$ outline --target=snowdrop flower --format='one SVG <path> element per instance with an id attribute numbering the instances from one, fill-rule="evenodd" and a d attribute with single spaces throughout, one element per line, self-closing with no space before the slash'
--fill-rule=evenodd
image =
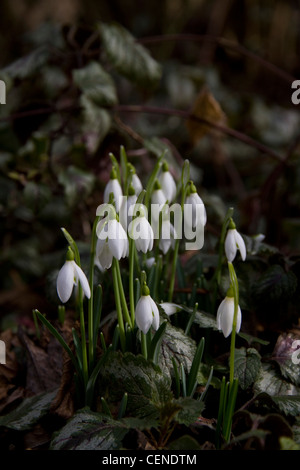
<path id="1" fill-rule="evenodd" d="M 111 265 L 113 256 L 118 260 L 127 256 L 129 251 L 129 244 L 127 235 L 124 229 L 121 224 L 116 218 L 113 218 L 108 220 L 103 219 L 99 224 L 100 228 L 97 232 L 98 239 L 96 248 L 96 252 L 97 260 L 104 269 L 108 269 Z"/>
<path id="2" fill-rule="evenodd" d="M 189 193 L 186 198 L 185 203 L 185 210 L 189 210 L 188 214 L 189 216 L 187 219 L 185 216 L 185 221 L 191 228 L 195 229 L 199 224 L 204 227 L 207 221 L 206 210 L 203 201 L 197 193 L 197 191 L 195 186 L 192 182 L 189 189 Z"/>
<path id="3" fill-rule="evenodd" d="M 235 226 L 234 222 L 231 220 L 229 224 L 229 229 L 228 229 L 225 241 L 225 253 L 228 261 L 231 262 L 233 261 L 236 255 L 237 251 L 237 249 L 239 249 L 243 262 L 246 258 L 246 248 L 245 243 L 242 237 L 236 229 Z"/>
<path id="4" fill-rule="evenodd" d="M 217 328 L 222 331 L 226 339 L 230 334 L 231 334 L 232 330 L 234 314 L 234 299 L 231 287 L 228 291 L 226 296 L 219 306 L 217 312 Z M 240 330 L 242 316 L 240 307 L 238 305 L 237 321 L 236 326 L 236 330 L 237 334 Z"/>
<path id="5" fill-rule="evenodd" d="M 159 243 L 159 247 L 163 254 L 166 254 L 171 246 L 174 248 L 174 241 L 176 237 L 176 234 L 175 229 L 172 223 L 171 224 L 169 220 L 162 220 L 161 231 Z"/>
<path id="6" fill-rule="evenodd" d="M 79 281 L 83 291 L 87 298 L 90 298 L 91 294 L 89 284 L 85 275 L 81 268 L 78 266 L 74 260 L 74 254 L 70 247 L 67 253 L 66 261 L 60 270 L 57 279 L 57 292 L 60 299 L 64 304 L 70 299 L 73 289 L 74 285 L 77 285 Z"/>
<path id="7" fill-rule="evenodd" d="M 138 251 L 142 251 L 144 253 L 151 251 L 153 247 L 154 237 L 153 229 L 145 216 L 143 209 L 139 209 L 140 215 L 134 218 L 130 224 L 128 230 L 129 235 L 135 242 L 136 247 Z"/>
<path id="8" fill-rule="evenodd" d="M 132 183 L 129 187 L 128 193 L 128 197 L 124 197 L 121 204 L 120 209 L 119 218 L 120 222 L 125 230 L 127 230 L 128 226 L 132 220 L 132 217 L 134 213 L 134 207 L 137 201 L 137 197 L 133 186 Z"/>
<path id="9" fill-rule="evenodd" d="M 182 310 L 182 307 L 174 303 L 168 302 L 163 302 L 159 304 L 160 306 L 163 310 L 165 314 L 169 316 Z"/>
<path id="10" fill-rule="evenodd" d="M 165 161 L 162 168 L 162 172 L 159 177 L 159 182 L 166 199 L 170 203 L 175 199 L 176 195 L 176 184 L 172 175 L 169 171 L 167 163 Z"/>
<path id="11" fill-rule="evenodd" d="M 108 242 L 103 243 L 102 240 L 97 240 L 96 248 L 95 265 L 99 268 L 101 272 L 103 272 L 111 267 L 113 258 L 113 255 L 109 248 Z"/>
<path id="12" fill-rule="evenodd" d="M 142 294 L 136 306 L 135 315 L 136 323 L 139 329 L 146 335 L 150 328 L 152 326 L 155 331 L 159 328 L 159 313 L 158 308 L 156 304 L 150 296 L 150 292 L 148 287 L 145 283 L 142 289 Z"/>
<path id="13" fill-rule="evenodd" d="M 116 211 L 119 212 L 122 198 L 123 195 L 121 186 L 117 178 L 117 176 L 115 168 L 113 168 L 110 175 L 110 179 L 107 184 L 105 188 L 103 197 L 104 203 L 108 203 L 110 199 L 110 194 L 113 194 Z"/>
<path id="14" fill-rule="evenodd" d="M 155 233 L 155 237 L 157 238 L 158 229 L 159 225 L 159 216 L 167 201 L 166 197 L 162 189 L 158 180 L 156 180 L 154 187 L 154 189 L 151 196 L 151 223 L 154 229 Z"/>
<path id="15" fill-rule="evenodd" d="M 141 192 L 143 189 L 142 183 L 141 183 L 140 179 L 136 173 L 135 172 L 132 176 L 132 178 L 131 183 L 135 191 L 135 194 L 138 196 Z"/>

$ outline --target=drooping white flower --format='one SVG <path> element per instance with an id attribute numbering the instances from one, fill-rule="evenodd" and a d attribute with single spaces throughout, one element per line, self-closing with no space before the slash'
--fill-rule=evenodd
<path id="1" fill-rule="evenodd" d="M 106 240 L 104 244 L 101 239 L 100 241 L 98 238 L 96 246 L 95 264 L 102 272 L 110 268 L 112 264 L 113 258 L 112 252 L 110 251 L 109 246 L 107 241 Z"/>
<path id="2" fill-rule="evenodd" d="M 174 303 L 168 302 L 163 302 L 159 304 L 165 313 L 165 314 L 169 316 L 178 312 L 182 310 L 182 307 L 179 305 Z"/>
<path id="3" fill-rule="evenodd" d="M 188 217 L 185 217 L 185 224 L 187 224 L 193 229 L 200 225 L 203 227 L 206 225 L 207 219 L 206 211 L 205 206 L 201 198 L 198 194 L 195 185 L 192 183 L 190 187 L 190 191 L 185 201 L 184 209 L 188 213 Z"/>
<path id="4" fill-rule="evenodd" d="M 127 230 L 130 223 L 134 214 L 134 208 L 137 201 L 137 196 L 134 189 L 132 185 L 130 185 L 127 197 L 123 197 L 122 202 L 120 208 L 119 218 L 120 222 L 125 230 Z"/>
<path id="5" fill-rule="evenodd" d="M 153 228 L 155 235 L 156 238 L 158 238 L 159 221 L 160 213 L 164 210 L 166 205 L 167 199 L 162 189 L 158 180 L 156 180 L 153 191 L 151 197 L 151 224 Z"/>
<path id="6" fill-rule="evenodd" d="M 107 184 L 105 188 L 103 197 L 104 203 L 108 203 L 110 199 L 110 195 L 113 194 L 114 204 L 115 202 L 116 211 L 119 212 L 123 194 L 121 186 L 117 178 L 117 175 L 115 169 L 113 168 L 110 175 L 110 179 Z"/>
<path id="7" fill-rule="evenodd" d="M 135 241 L 135 245 L 138 251 L 145 253 L 152 250 L 153 247 L 154 237 L 153 229 L 141 209 L 139 216 L 134 218 L 130 224 L 128 228 L 128 233 L 131 238 Z"/>
<path id="8" fill-rule="evenodd" d="M 236 229 L 234 224 L 232 222 L 227 232 L 227 234 L 225 240 L 225 253 L 228 261 L 231 262 L 233 261 L 237 253 L 238 248 L 239 249 L 243 262 L 246 258 L 246 248 L 245 243 L 242 237 Z"/>
<path id="9" fill-rule="evenodd" d="M 91 295 L 90 288 L 88 281 L 82 269 L 78 266 L 74 260 L 74 255 L 71 249 L 69 249 L 67 255 L 66 261 L 60 270 L 58 275 L 56 284 L 58 296 L 63 303 L 65 303 L 70 299 L 73 289 L 74 285 L 80 284 L 86 297 L 90 298 Z"/>
<path id="10" fill-rule="evenodd" d="M 172 175 L 169 171 L 167 163 L 164 163 L 162 168 L 162 172 L 159 176 L 159 182 L 161 186 L 163 192 L 165 196 L 168 201 L 168 203 L 170 203 L 175 199 L 176 195 L 176 184 L 174 179 Z"/>
<path id="11" fill-rule="evenodd" d="M 143 189 L 143 187 L 140 179 L 136 173 L 135 172 L 132 176 L 132 178 L 131 183 L 135 191 L 135 193 L 138 197 L 139 195 Z"/>
<path id="12" fill-rule="evenodd" d="M 119 221 L 115 218 L 106 220 L 100 222 L 100 228 L 97 232 L 98 239 L 96 248 L 96 252 L 97 260 L 104 269 L 108 269 L 112 263 L 112 258 L 114 257 L 118 260 L 127 256 L 129 251 L 129 244 L 127 235 L 124 229 Z"/>
<path id="13" fill-rule="evenodd" d="M 135 313 L 135 317 L 136 323 L 139 329 L 146 335 L 151 327 L 156 331 L 159 327 L 159 313 L 158 308 L 156 304 L 152 298 L 151 298 L 149 289 L 145 284 L 142 288 L 142 294 L 136 306 Z"/>
<path id="14" fill-rule="evenodd" d="M 161 251 L 165 254 L 167 253 L 170 247 L 174 248 L 176 233 L 175 229 L 172 223 L 168 220 L 162 220 L 160 237 L 159 240 L 159 247 Z"/>
<path id="15" fill-rule="evenodd" d="M 226 339 L 231 333 L 233 325 L 234 313 L 234 297 L 227 294 L 225 298 L 220 304 L 217 311 L 217 328 L 222 331 Z M 236 323 L 236 332 L 240 331 L 242 316 L 240 307 L 238 306 L 237 318 Z"/>

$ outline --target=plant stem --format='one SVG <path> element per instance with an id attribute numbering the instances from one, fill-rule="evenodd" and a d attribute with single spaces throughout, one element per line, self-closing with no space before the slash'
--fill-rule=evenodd
<path id="1" fill-rule="evenodd" d="M 128 309 L 128 308 L 124 291 L 123 286 L 122 278 L 120 268 L 119 261 L 115 259 L 115 264 L 116 268 L 117 278 L 119 289 L 120 300 L 124 315 L 124 318 L 127 322 L 132 329 L 132 324 Z"/>
<path id="2" fill-rule="evenodd" d="M 126 342 L 124 324 L 123 320 L 121 303 L 120 296 L 118 277 L 117 260 L 113 257 L 112 268 L 113 282 L 115 297 L 117 314 L 119 329 L 121 346 L 123 351 L 125 351 L 126 346 Z"/>
<path id="3" fill-rule="evenodd" d="M 91 243 L 90 258 L 89 277 L 89 281 L 91 296 L 88 303 L 88 329 L 89 351 L 89 364 L 91 368 L 94 360 L 94 320 L 93 316 L 94 312 L 93 310 L 94 306 L 93 304 L 94 300 L 93 290 L 94 282 L 94 261 L 96 249 L 96 230 L 100 217 L 96 217 L 93 225 Z"/>
<path id="4" fill-rule="evenodd" d="M 237 320 L 239 301 L 239 290 L 237 277 L 232 263 L 228 262 L 229 271 L 231 283 L 233 287 L 234 295 L 234 313 L 232 329 L 231 337 L 230 354 L 230 383 L 232 386 L 234 379 L 234 368 L 235 348 L 236 330 Z"/>
<path id="5" fill-rule="evenodd" d="M 145 358 L 146 360 L 148 356 L 147 340 L 147 336 L 142 332 L 141 333 L 141 341 L 142 353 Z"/>
<path id="6" fill-rule="evenodd" d="M 80 321 L 81 340 L 82 350 L 82 363 L 83 369 L 82 371 L 84 383 L 85 387 L 86 387 L 88 380 L 88 367 L 87 350 L 86 339 L 85 326 L 85 322 L 83 304 L 83 294 L 81 286 L 79 282 L 78 291 L 79 315 Z"/>
<path id="7" fill-rule="evenodd" d="M 135 322 L 135 307 L 134 288 L 134 274 L 135 252 L 135 246 L 134 241 L 133 239 L 129 237 L 129 300 L 130 304 L 131 320 L 131 325 L 133 326 Z"/>

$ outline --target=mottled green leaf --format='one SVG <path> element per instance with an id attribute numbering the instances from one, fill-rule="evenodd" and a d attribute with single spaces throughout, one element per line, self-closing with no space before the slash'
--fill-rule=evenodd
<path id="1" fill-rule="evenodd" d="M 257 281 L 252 284 L 252 293 L 255 299 L 260 302 L 269 304 L 271 302 L 273 303 L 289 299 L 295 292 L 297 287 L 297 278 L 292 271 L 286 271 L 279 265 L 272 265 L 267 269 Z"/>
<path id="2" fill-rule="evenodd" d="M 111 127 L 112 121 L 110 113 L 106 110 L 102 108 L 97 105 L 92 101 L 84 94 L 80 98 L 80 103 L 82 110 L 82 127 L 83 139 L 87 148 L 90 153 L 94 153 L 103 140 L 105 138 Z"/>
<path id="3" fill-rule="evenodd" d="M 66 199 L 68 204 L 72 206 L 89 195 L 92 191 L 95 179 L 93 175 L 84 171 L 73 166 L 69 166 L 66 170 L 60 173 L 58 177 L 59 182 L 64 186 Z"/>
<path id="4" fill-rule="evenodd" d="M 49 49 L 43 46 L 36 49 L 29 54 L 16 60 L 4 68 L 1 72 L 8 75 L 11 79 L 24 79 L 29 77 L 40 69 L 44 65 L 45 65 L 49 57 Z"/>
<path id="5" fill-rule="evenodd" d="M 254 383 L 254 392 L 261 393 L 265 392 L 271 396 L 300 395 L 300 388 L 282 378 L 280 374 L 272 364 L 268 363 L 262 363 L 260 371 Z"/>
<path id="6" fill-rule="evenodd" d="M 235 375 L 238 379 L 240 385 L 242 389 L 246 389 L 253 383 L 257 376 L 260 370 L 261 366 L 261 358 L 259 354 L 256 349 L 252 348 L 241 348 L 235 351 L 235 358 L 234 365 Z"/>
<path id="7" fill-rule="evenodd" d="M 298 360 L 300 351 L 299 346 L 299 336 L 291 334 L 281 334 L 276 343 L 272 356 L 272 360 L 276 362 L 279 365 L 282 376 L 293 382 L 295 385 L 300 386 L 300 370 Z"/>
<path id="8" fill-rule="evenodd" d="M 180 407 L 180 409 L 175 417 L 175 421 L 181 424 L 188 426 L 195 422 L 200 417 L 202 412 L 204 408 L 204 403 L 186 396 L 185 398 L 180 398 L 175 401 Z"/>
<path id="9" fill-rule="evenodd" d="M 66 425 L 55 434 L 50 446 L 51 450 L 111 450 L 120 448 L 122 440 L 127 433 L 129 429 L 120 421 L 113 420 L 99 413 L 90 411 L 89 409 L 84 409 L 78 411 L 69 421 Z"/>
<path id="10" fill-rule="evenodd" d="M 185 370 L 189 372 L 196 350 L 196 344 L 192 338 L 184 334 L 184 331 L 168 323 L 166 329 L 165 333 L 162 340 L 161 347 L 158 363 L 165 375 L 170 377 L 171 372 L 173 368 L 172 359 L 173 357 L 178 365 L 183 364 Z"/>
<path id="11" fill-rule="evenodd" d="M 75 83 L 89 100 L 100 106 L 112 106 L 116 104 L 118 100 L 114 82 L 110 75 L 107 73 L 99 63 L 93 61 L 88 63 L 84 68 L 73 70 L 73 79 Z"/>
<path id="12" fill-rule="evenodd" d="M 163 407 L 165 403 L 172 399 L 171 384 L 171 380 L 167 375 L 163 374 L 160 368 L 152 363 L 146 360 L 140 355 L 136 356 L 131 353 L 127 353 L 123 354 L 117 351 L 111 351 L 108 355 L 100 371 L 99 380 L 100 393 L 108 400 L 114 402 L 120 402 L 125 392 L 128 394 L 127 410 L 130 413 L 141 418 L 151 419 L 157 417 L 159 413 L 159 409 Z"/>
<path id="13" fill-rule="evenodd" d="M 6 427 L 18 431 L 25 431 L 29 429 L 40 420 L 43 416 L 49 412 L 51 404 L 57 393 L 57 390 L 55 390 L 50 392 L 44 393 L 28 398 L 24 399 L 20 405 L 16 409 L 12 411 L 8 414 L 0 417 L 0 426 Z"/>
<path id="14" fill-rule="evenodd" d="M 124 28 L 120 25 L 116 24 L 108 24 L 100 23 L 99 29 L 102 40 L 102 44 L 108 59 L 119 73 L 131 80 L 146 86 L 156 84 L 161 77 L 161 67 L 151 56 L 147 49 L 136 42 L 134 37 Z"/>

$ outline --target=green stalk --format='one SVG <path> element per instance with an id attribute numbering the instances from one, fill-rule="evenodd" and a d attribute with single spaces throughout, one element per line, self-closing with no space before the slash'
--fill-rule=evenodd
<path id="1" fill-rule="evenodd" d="M 78 289 L 78 297 L 80 326 L 81 336 L 82 355 L 83 377 L 85 387 L 86 387 L 88 379 L 88 367 L 87 350 L 86 339 L 85 326 L 85 322 L 83 304 L 83 294 L 81 286 L 79 282 Z"/>
<path id="2" fill-rule="evenodd" d="M 112 268 L 113 282 L 116 304 L 117 315 L 119 328 L 121 346 L 123 350 L 124 352 L 126 347 L 126 342 L 124 325 L 122 311 L 120 296 L 118 277 L 117 260 L 113 257 Z"/>
<path id="3" fill-rule="evenodd" d="M 131 321 L 131 325 L 133 326 L 135 322 L 135 305 L 134 286 L 134 275 L 135 253 L 135 246 L 134 241 L 130 236 L 129 238 L 129 299 L 130 305 Z"/>
<path id="4" fill-rule="evenodd" d="M 146 360 L 148 358 L 148 354 L 147 341 L 147 335 L 145 335 L 142 331 L 141 334 L 141 343 L 142 353 Z"/>
<path id="5" fill-rule="evenodd" d="M 126 321 L 132 329 L 131 317 L 130 319 L 130 317 L 127 304 L 123 286 L 122 278 L 120 268 L 119 261 L 115 259 L 115 264 L 116 268 L 117 278 L 119 288 L 119 292 L 122 309 L 123 309 L 124 317 Z"/>
<path id="6" fill-rule="evenodd" d="M 94 360 L 94 320 L 93 316 L 94 312 L 93 311 L 94 295 L 93 291 L 94 281 L 94 261 L 96 249 L 96 242 L 97 238 L 96 234 L 96 230 L 100 217 L 96 217 L 93 225 L 91 243 L 90 258 L 89 277 L 89 281 L 91 296 L 88 303 L 88 329 L 89 351 L 89 364 L 91 368 Z"/>
<path id="7" fill-rule="evenodd" d="M 213 302 L 212 310 L 214 313 L 215 309 L 216 301 L 218 287 L 220 283 L 220 282 L 222 267 L 224 248 L 225 241 L 228 225 L 229 222 L 233 215 L 234 210 L 231 206 L 228 210 L 226 215 L 222 226 L 220 238 L 218 252 L 218 263 L 213 278 L 214 285 Z"/>
<path id="8" fill-rule="evenodd" d="M 189 162 L 190 161 L 186 160 L 183 166 L 181 178 L 181 212 L 183 217 L 184 205 L 189 184 L 189 179 L 190 171 Z M 171 302 L 173 298 L 174 287 L 175 283 L 176 269 L 179 250 L 180 239 L 176 238 L 175 242 L 173 259 L 172 262 L 171 274 L 170 281 L 168 297 L 168 301 Z"/>
<path id="9" fill-rule="evenodd" d="M 234 298 L 234 313 L 232 329 L 231 337 L 230 354 L 230 384 L 233 384 L 234 378 L 234 368 L 235 348 L 236 330 L 239 301 L 239 289 L 237 277 L 232 263 L 228 262 L 229 271 L 231 284 L 233 286 Z"/>

